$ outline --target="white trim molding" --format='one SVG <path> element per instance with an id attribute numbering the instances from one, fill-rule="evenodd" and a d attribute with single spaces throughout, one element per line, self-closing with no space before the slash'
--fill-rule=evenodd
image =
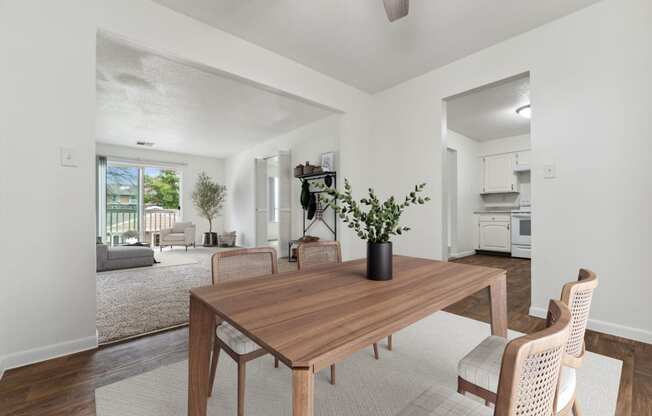
<path id="1" fill-rule="evenodd" d="M 5 357 L 1 356 L 0 357 L 0 381 L 1 381 L 4 374 L 5 368 Z"/>
<path id="2" fill-rule="evenodd" d="M 0 368 L 7 370 L 56 358 L 89 350 L 96 349 L 98 345 L 97 336 L 88 337 L 47 346 L 14 353 L 7 355 L 0 361 Z"/>
<path id="3" fill-rule="evenodd" d="M 652 344 L 652 332 L 637 328 L 630 327 L 600 320 L 589 319 L 587 325 L 588 328 L 595 331 L 617 336 L 649 344 Z M 530 307 L 529 311 L 529 315 L 541 318 L 546 319 L 547 315 L 547 311 L 545 309 L 537 307 Z"/>
<path id="4" fill-rule="evenodd" d="M 454 253 L 449 254 L 449 259 L 459 259 L 461 258 L 470 256 L 475 255 L 475 250 L 470 250 L 472 251 L 466 251 L 462 252 Z"/>

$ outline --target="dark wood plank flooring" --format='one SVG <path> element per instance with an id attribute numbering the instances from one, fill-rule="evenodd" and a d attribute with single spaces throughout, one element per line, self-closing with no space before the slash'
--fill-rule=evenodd
<path id="1" fill-rule="evenodd" d="M 181 328 L 103 347 L 96 350 L 72 355 L 8 371 L 0 382 L 0 416 L 16 416 L 23 415 L 54 416 L 73 415 L 88 416 L 95 415 L 94 389 L 98 388 L 187 358 L 187 328 Z M 591 351 L 623 360 L 624 364 L 619 397 L 617 416 L 652 416 L 652 346 L 590 331 L 587 335 L 587 348 Z M 510 329 L 526 332 L 536 331 L 544 325 L 542 320 L 528 316 L 530 296 L 530 262 L 526 260 L 480 255 L 457 260 L 462 263 L 491 266 L 507 270 L 508 301 Z M 489 323 L 489 308 L 488 293 L 483 291 L 450 307 L 447 311 Z"/>

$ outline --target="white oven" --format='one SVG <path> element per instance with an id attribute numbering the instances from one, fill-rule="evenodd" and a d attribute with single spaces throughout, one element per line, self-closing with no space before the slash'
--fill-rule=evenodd
<path id="1" fill-rule="evenodd" d="M 512 256 L 514 257 L 531 258 L 531 212 L 524 210 L 512 211 L 511 218 L 512 225 L 511 230 Z"/>

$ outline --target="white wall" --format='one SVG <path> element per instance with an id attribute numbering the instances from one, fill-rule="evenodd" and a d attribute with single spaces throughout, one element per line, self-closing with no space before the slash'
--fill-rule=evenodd
<path id="1" fill-rule="evenodd" d="M 255 240 L 254 159 L 272 156 L 283 150 L 290 151 L 291 167 L 308 161 L 312 164 L 319 164 L 320 153 L 339 150 L 340 143 L 342 115 L 334 115 L 290 132 L 270 139 L 261 144 L 227 159 L 226 164 L 226 179 L 227 187 L 235 190 L 235 196 L 227 201 L 226 222 L 225 227 L 229 230 L 237 230 L 240 238 L 239 244 L 246 246 L 255 246 Z M 302 224 L 301 220 L 303 213 L 299 204 L 300 184 L 291 174 L 291 238 L 295 239 L 302 236 Z M 332 239 L 325 229 L 317 227 L 309 233 L 327 239 Z M 339 159 L 339 153 L 336 157 L 336 166 Z"/>
<path id="2" fill-rule="evenodd" d="M 209 231 L 208 221 L 199 214 L 192 201 L 192 195 L 198 175 L 203 171 L 215 181 L 221 184 L 225 184 L 224 169 L 225 160 L 221 159 L 158 151 L 150 149 L 139 149 L 102 143 L 97 143 L 96 148 L 97 155 L 119 158 L 172 163 L 179 164 L 182 177 L 182 199 L 183 221 L 192 221 L 197 227 L 196 242 L 201 243 L 203 233 Z M 223 231 L 223 224 L 224 208 L 213 223 L 213 231 L 219 233 Z M 230 196 L 228 188 L 227 190 L 227 200 Z"/>
<path id="3" fill-rule="evenodd" d="M 3 321 L 0 321 L 1 326 L 0 329 L 0 382 L 4 374 L 5 368 L 5 355 L 8 350 L 7 344 L 6 346 L 7 340 L 6 342 L 8 334 L 5 331 L 4 325 Z"/>
<path id="4" fill-rule="evenodd" d="M 480 143 L 456 132 L 447 130 L 447 146 L 457 151 L 457 233 L 455 252 L 451 253 L 452 257 L 457 257 L 473 253 L 477 245 L 477 222 L 474 212 L 482 206 L 480 194 L 481 166 L 479 156 Z"/>
<path id="5" fill-rule="evenodd" d="M 95 307 L 94 187 L 95 49 L 96 28 L 93 2 L 63 0 L 59 2 L 25 1 L 0 1 L 0 97 L 0 137 L 4 137 L 0 154 L 1 201 L 0 226 L 5 236 L 0 259 L 0 292 L 3 298 L 0 304 L 1 336 L 6 345 L 5 365 L 9 368 L 31 362 L 96 346 Z M 75 169 L 59 166 L 59 150 L 61 146 L 73 149 L 78 165 Z"/>
<path id="6" fill-rule="evenodd" d="M 502 138 L 479 142 L 478 151 L 479 156 L 485 156 L 506 153 L 522 151 L 531 149 L 531 139 L 529 134 L 523 135 Z"/>
<path id="7" fill-rule="evenodd" d="M 436 258 L 442 257 L 443 241 L 442 164 L 442 99 L 493 82 L 530 71 L 533 115 L 531 132 L 532 154 L 533 227 L 533 311 L 540 311 L 547 306 L 548 299 L 558 297 L 563 283 L 575 278 L 578 267 L 590 267 L 598 273 L 602 282 L 595 295 L 590 326 L 599 330 L 652 342 L 652 305 L 649 301 L 652 241 L 647 237 L 652 231 L 649 208 L 652 204 L 650 161 L 652 132 L 648 114 L 652 99 L 652 49 L 649 44 L 652 33 L 652 3 L 648 0 L 605 0 L 588 8 L 414 79 L 377 95 L 372 133 L 374 144 L 372 158 L 377 175 L 373 182 L 387 192 L 400 193 L 416 182 L 426 180 L 434 200 L 425 214 L 408 215 L 407 220 L 415 225 L 415 230 L 395 243 L 399 252 Z M 543 164 L 556 164 L 558 178 L 550 180 L 542 179 Z M 397 166 L 390 170 L 379 170 L 384 166 Z"/>

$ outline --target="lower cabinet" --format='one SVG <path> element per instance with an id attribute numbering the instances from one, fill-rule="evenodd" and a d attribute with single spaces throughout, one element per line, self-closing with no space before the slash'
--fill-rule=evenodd
<path id="1" fill-rule="evenodd" d="M 479 234 L 478 239 L 478 249 L 481 250 L 503 252 L 511 252 L 511 234 L 510 225 L 511 219 L 509 215 L 494 214 L 483 214 L 479 216 L 478 230 Z"/>

